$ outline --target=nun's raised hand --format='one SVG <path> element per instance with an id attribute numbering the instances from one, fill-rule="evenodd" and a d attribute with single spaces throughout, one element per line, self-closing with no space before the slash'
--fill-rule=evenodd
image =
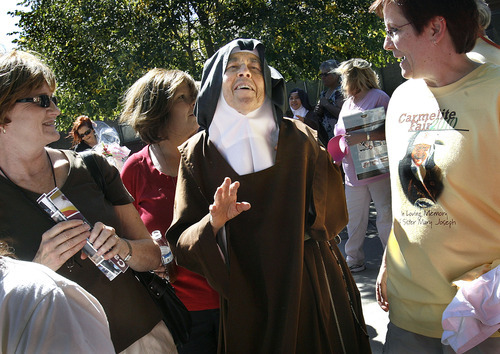
<path id="1" fill-rule="evenodd" d="M 248 202 L 237 202 L 237 191 L 240 185 L 238 181 L 232 183 L 230 178 L 226 177 L 224 181 L 220 187 L 218 187 L 214 196 L 214 203 L 210 205 L 209 209 L 210 215 L 210 222 L 213 228 L 215 235 L 223 227 L 226 222 L 243 212 L 249 210 L 251 206 Z"/>

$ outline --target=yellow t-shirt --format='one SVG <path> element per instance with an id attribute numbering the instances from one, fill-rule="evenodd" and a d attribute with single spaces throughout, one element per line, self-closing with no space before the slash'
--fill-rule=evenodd
<path id="1" fill-rule="evenodd" d="M 451 281 L 474 268 L 500 258 L 500 152 L 498 146 L 500 142 L 500 67 L 492 64 L 484 64 L 457 82 L 440 88 L 428 88 L 423 80 L 409 80 L 395 91 L 389 104 L 386 123 L 392 189 L 393 231 L 388 242 L 387 258 L 388 274 L 388 295 L 390 310 L 390 320 L 398 327 L 427 336 L 438 338 L 442 335 L 441 315 L 456 293 Z"/>
<path id="2" fill-rule="evenodd" d="M 485 36 L 477 38 L 476 43 L 472 51 L 466 54 L 472 60 L 481 63 L 492 63 L 500 66 L 500 45 L 495 43 Z"/>

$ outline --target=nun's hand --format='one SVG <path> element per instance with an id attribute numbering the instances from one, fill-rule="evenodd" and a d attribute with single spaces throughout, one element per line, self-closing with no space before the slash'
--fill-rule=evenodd
<path id="1" fill-rule="evenodd" d="M 210 205 L 209 209 L 210 215 L 210 222 L 213 228 L 215 235 L 223 227 L 226 222 L 240 214 L 241 212 L 249 210 L 251 206 L 248 202 L 237 202 L 237 191 L 240 185 L 238 181 L 232 183 L 230 178 L 226 177 L 220 188 L 219 186 L 214 196 L 214 203 Z"/>

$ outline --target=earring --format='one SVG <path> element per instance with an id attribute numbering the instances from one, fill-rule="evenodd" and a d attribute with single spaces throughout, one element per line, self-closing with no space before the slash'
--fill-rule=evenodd
<path id="1" fill-rule="evenodd" d="M 3 134 L 7 134 L 6 133 L 5 127 L 2 127 L 3 133 Z"/>

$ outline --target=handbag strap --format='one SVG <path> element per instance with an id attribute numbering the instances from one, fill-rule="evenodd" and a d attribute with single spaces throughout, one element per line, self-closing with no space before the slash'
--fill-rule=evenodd
<path id="1" fill-rule="evenodd" d="M 102 171 L 97 163 L 94 153 L 93 154 L 91 150 L 87 150 L 79 153 L 81 157 L 89 172 L 93 178 L 99 188 L 106 194 L 106 182 L 104 177 Z"/>

